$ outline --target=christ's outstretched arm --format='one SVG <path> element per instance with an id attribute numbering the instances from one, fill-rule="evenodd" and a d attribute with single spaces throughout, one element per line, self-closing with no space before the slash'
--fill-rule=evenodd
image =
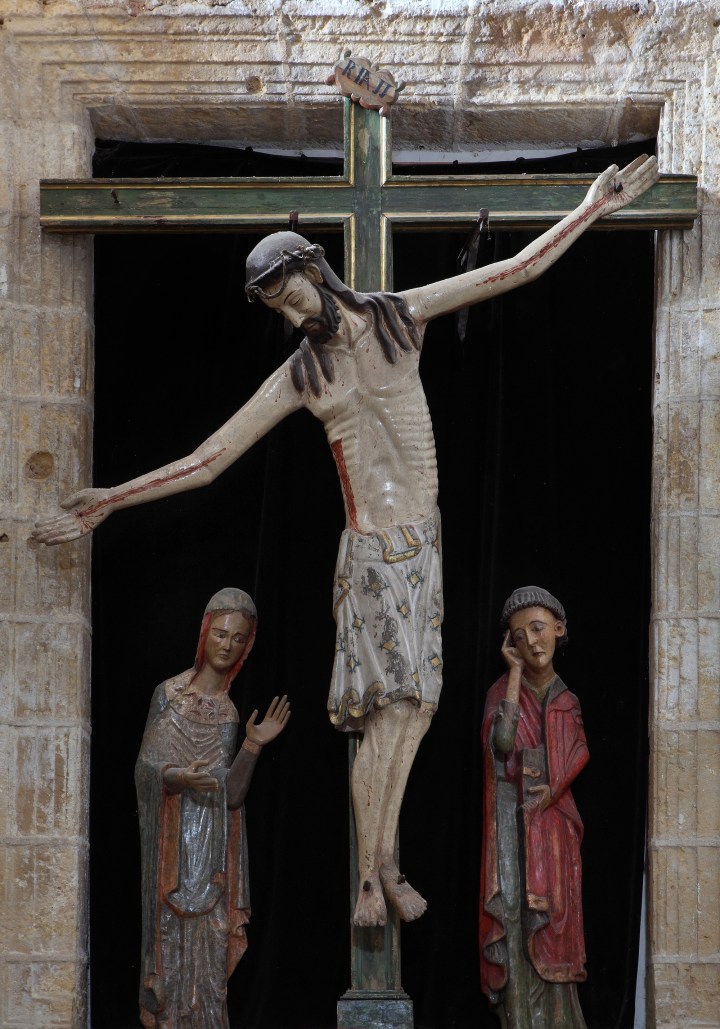
<path id="1" fill-rule="evenodd" d="M 224 425 L 189 455 L 115 487 L 83 489 L 65 498 L 61 503 L 64 513 L 37 521 L 33 537 L 37 542 L 53 545 L 70 541 L 90 533 L 115 510 L 136 505 L 209 484 L 282 419 L 303 405 L 303 397 L 292 385 L 287 362 L 270 376 L 251 399 Z"/>
<path id="2" fill-rule="evenodd" d="M 535 240 L 515 257 L 425 286 L 411 289 L 400 294 L 408 303 L 412 316 L 421 323 L 501 294 L 538 277 L 557 260 L 588 227 L 601 217 L 616 212 L 639 196 L 656 181 L 658 174 L 656 158 L 642 155 L 620 172 L 614 164 L 597 178 L 579 207 Z"/>

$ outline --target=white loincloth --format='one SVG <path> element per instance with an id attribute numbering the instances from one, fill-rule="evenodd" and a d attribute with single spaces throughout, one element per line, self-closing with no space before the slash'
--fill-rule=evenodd
<path id="1" fill-rule="evenodd" d="M 341 538 L 335 579 L 334 612 L 337 625 L 335 658 L 328 704 L 329 717 L 336 727 L 345 731 L 361 730 L 368 710 L 408 699 L 432 714 L 436 709 L 442 684 L 442 657 L 441 628 L 443 612 L 440 542 L 440 516 L 437 510 L 424 521 L 383 529 L 367 535 L 346 529 Z"/>

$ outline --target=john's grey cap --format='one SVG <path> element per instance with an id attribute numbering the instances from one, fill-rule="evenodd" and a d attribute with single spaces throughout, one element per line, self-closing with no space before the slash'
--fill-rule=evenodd
<path id="1" fill-rule="evenodd" d="M 501 629 L 506 630 L 509 626 L 509 620 L 510 616 L 520 610 L 532 607 L 543 607 L 550 611 L 561 621 L 566 622 L 565 611 L 561 603 L 545 589 L 535 586 L 528 586 L 515 589 L 504 605 L 501 618 Z"/>

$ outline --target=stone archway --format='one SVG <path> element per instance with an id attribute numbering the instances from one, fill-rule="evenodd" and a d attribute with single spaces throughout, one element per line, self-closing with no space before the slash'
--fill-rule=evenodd
<path id="1" fill-rule="evenodd" d="M 89 547 L 82 543 L 61 551 L 34 550 L 25 543 L 33 518 L 89 475 L 92 432 L 92 277 L 90 240 L 73 237 L 42 238 L 38 228 L 37 179 L 87 176 L 96 132 L 136 138 L 235 139 L 261 105 L 265 130 L 277 141 L 331 136 L 335 110 L 323 99 L 316 69 L 347 43 L 387 54 L 387 38 L 401 49 L 409 83 L 408 136 L 438 146 L 434 125 L 442 123 L 448 144 L 472 137 L 472 124 L 483 120 L 490 137 L 517 125 L 520 137 L 558 138 L 570 123 L 608 142 L 657 117 L 662 169 L 700 174 L 702 219 L 691 233 L 665 232 L 658 245 L 653 516 L 653 613 L 651 629 L 649 968 L 648 1025 L 713 1026 L 717 1023 L 720 821 L 717 784 L 720 709 L 718 705 L 720 498 L 717 477 L 720 322 L 715 244 L 720 233 L 718 111 L 713 87 L 715 30 L 700 0 L 666 13 L 604 3 L 592 14 L 507 2 L 498 5 L 462 4 L 439 17 L 418 15 L 405 3 L 379 20 L 370 12 L 280 15 L 269 3 L 257 16 L 209 6 L 193 16 L 135 3 L 131 15 L 112 3 L 87 12 L 60 5 L 36 16 L 15 2 L 1 24 L 6 100 L 0 182 L 0 290 L 9 388 L 0 410 L 11 446 L 6 466 L 10 498 L 0 526 L 2 637 L 7 649 L 1 747 L 3 775 L 2 842 L 4 912 L 0 966 L 0 1026 L 82 1026 L 86 1019 L 87 776 L 89 745 Z"/>

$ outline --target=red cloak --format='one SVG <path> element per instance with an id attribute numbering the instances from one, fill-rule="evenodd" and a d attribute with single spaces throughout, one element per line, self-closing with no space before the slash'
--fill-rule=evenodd
<path id="1" fill-rule="evenodd" d="M 504 758 L 504 778 L 518 786 L 518 807 L 522 804 L 522 777 L 539 775 L 523 759 L 524 749 L 544 748 L 546 772 L 553 800 L 544 811 L 523 811 L 521 821 L 523 838 L 520 850 L 521 875 L 524 900 L 522 919 L 526 952 L 539 977 L 550 982 L 577 982 L 586 979 L 582 913 L 580 845 L 584 829 L 569 787 L 589 759 L 579 702 L 557 676 L 550 687 L 544 705 L 525 685 L 521 685 L 517 728 L 513 749 Z M 492 728 L 507 693 L 507 673 L 492 686 L 487 698 L 482 731 L 484 758 L 484 825 L 481 872 L 480 945 L 481 962 L 481 987 L 492 1003 L 497 1003 L 508 976 L 503 907 L 497 865 L 497 775 L 503 764 L 503 755 L 493 751 Z"/>

